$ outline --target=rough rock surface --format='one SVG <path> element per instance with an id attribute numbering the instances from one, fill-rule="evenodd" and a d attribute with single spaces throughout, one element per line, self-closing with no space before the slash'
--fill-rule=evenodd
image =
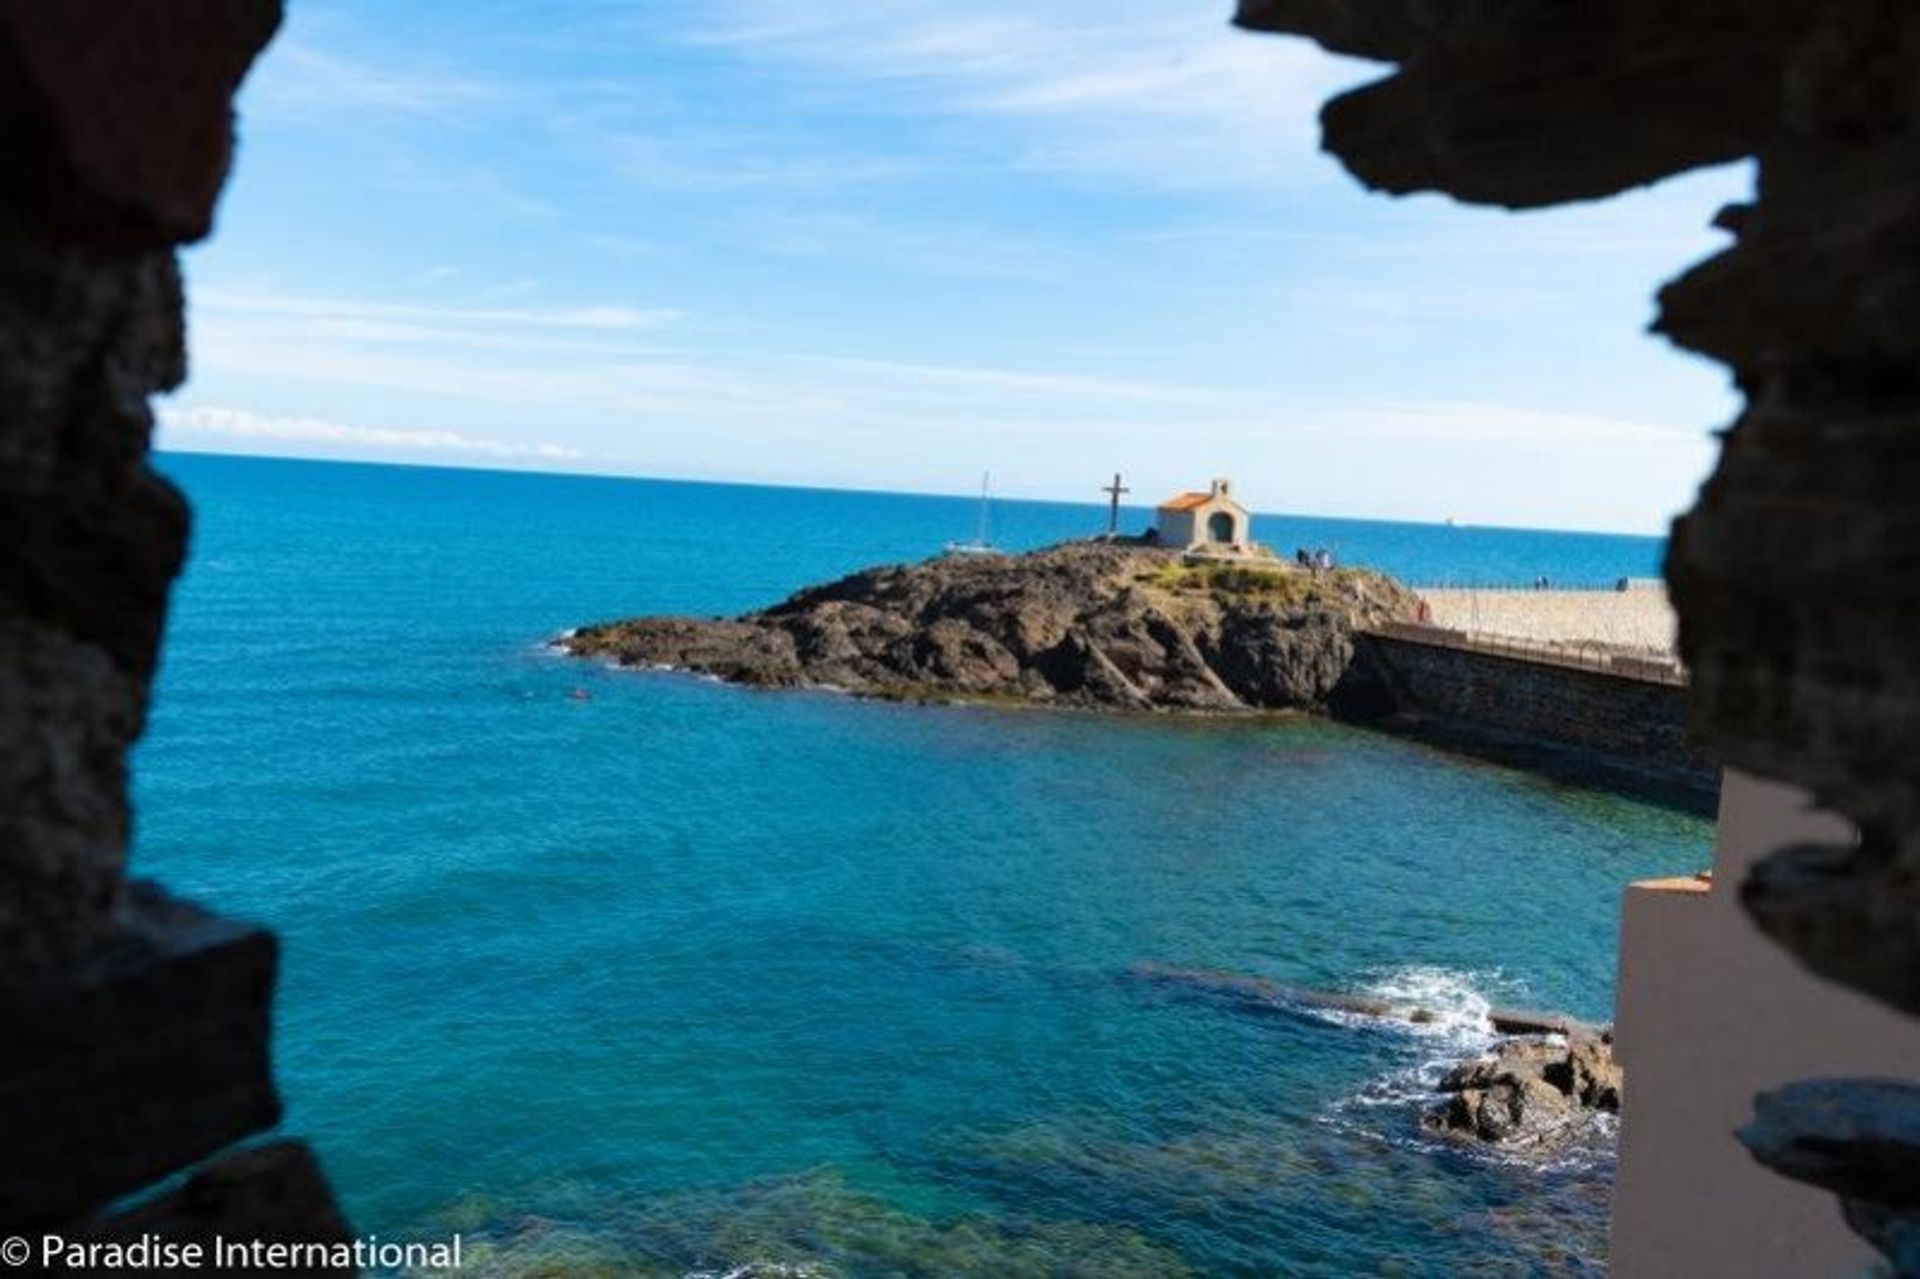
<path id="1" fill-rule="evenodd" d="M 0 1021 L 6 1046 L 0 1072 L 0 1225 L 105 1237 L 133 1220 L 176 1238 L 212 1226 L 230 1237 L 301 1238 L 339 1217 L 311 1155 L 295 1144 L 237 1155 L 122 1218 L 98 1219 L 100 1209 L 278 1121 L 268 1066 L 276 947 L 271 934 L 215 918 L 123 877 L 129 826 L 126 755 L 142 729 L 171 587 L 186 550 L 190 514 L 183 498 L 149 466 L 150 396 L 177 387 L 186 375 L 183 300 L 175 248 L 208 232 L 233 148 L 231 95 L 282 17 L 277 0 L 0 0 L 0 114 L 8 143 L 0 167 Z"/>
<path id="2" fill-rule="evenodd" d="M 1323 115 L 1326 145 L 1366 183 L 1393 192 L 1430 190 L 1517 208 L 1599 197 L 1718 160 L 1757 159 L 1756 200 L 1719 214 L 1734 244 L 1662 290 L 1657 328 L 1677 343 L 1727 364 L 1747 401 L 1694 508 L 1676 523 L 1666 562 L 1697 736 L 1725 763 L 1798 785 L 1858 824 L 1862 838 L 1848 846 L 1783 848 L 1753 870 L 1741 898 L 1758 925 L 1814 972 L 1920 1016 L 1920 553 L 1920 71 L 1920 7 L 1909 0 L 1621 0 L 1589 7 L 1539 0 L 1241 0 L 1238 21 L 1247 28 L 1309 35 L 1330 49 L 1398 64 L 1390 75 L 1330 102 Z M 1800 1107 L 1809 1140 L 1829 1121 L 1807 1094 L 1785 1092 L 1766 1125 L 1776 1144 Z M 1885 1249 L 1894 1229 L 1884 1221 L 1860 1232 Z M 1904 1210 L 1899 1229 L 1920 1237 L 1920 1210 Z M 1861 1106 L 1884 1104 L 1885 1095 L 1861 1089 Z"/>
<path id="3" fill-rule="evenodd" d="M 584 628 L 564 641 L 575 655 L 707 673 L 735 683 L 766 687 L 829 686 L 864 695 L 897 698 L 1007 699 L 1074 707 L 1202 712 L 1325 707 L 1352 659 L 1351 629 L 1359 623 L 1411 616 L 1418 604 L 1409 592 L 1381 574 L 1350 569 L 1315 573 L 1273 560 L 1257 567 L 1186 565 L 1176 553 L 1129 544 L 1068 543 L 1019 556 L 950 557 L 915 565 L 871 569 L 799 593 L 776 607 L 731 620 L 649 618 Z"/>
<path id="4" fill-rule="evenodd" d="M 55 1227 L 276 1123 L 282 1110 L 270 1076 L 270 1005 L 278 968 L 275 937 L 259 928 L 214 916 L 143 881 L 125 891 L 114 946 L 59 975 L 18 983 L 0 979 L 0 1023 L 9 1027 L 11 1058 L 0 1072 L 0 1116 L 5 1116 L 7 1140 L 0 1143 L 0 1223 L 19 1228 Z"/>
<path id="5" fill-rule="evenodd" d="M 141 730 L 169 589 L 185 551 L 189 513 L 181 497 L 147 466 L 151 395 L 177 387 L 185 375 L 182 292 L 173 247 L 206 232 L 232 148 L 230 96 L 281 17 L 277 0 L 186 0 L 166 6 L 86 0 L 55 4 L 0 0 L 0 104 L 10 145 L 0 172 L 0 887 L 0 962 L 30 967 L 59 963 L 97 945 L 108 932 L 128 834 L 124 755 Z"/>
<path id="6" fill-rule="evenodd" d="M 1567 1142 L 1579 1133 L 1582 1119 L 1594 1112 L 1619 1112 L 1623 1074 L 1614 1059 L 1610 1033 L 1579 1030 L 1564 1037 L 1518 1038 L 1502 1041 L 1488 1057 L 1457 1066 L 1442 1079 L 1439 1090 L 1449 1096 L 1423 1116 L 1422 1127 L 1438 1135 L 1546 1149 Z"/>
<path id="7" fill-rule="evenodd" d="M 86 1223 L 75 1235 L 89 1242 L 130 1244 L 151 1233 L 177 1243 L 197 1242 L 211 1255 L 215 1240 L 236 1241 L 266 1240 L 325 1245 L 350 1244 L 354 1237 L 334 1202 L 320 1165 L 310 1149 L 298 1142 L 277 1141 L 232 1151 L 204 1165 L 180 1186 Z M 221 1275 L 290 1275 L 300 1279 L 335 1279 L 343 1273 L 337 1266 L 222 1266 Z"/>
<path id="8" fill-rule="evenodd" d="M 108 928 L 129 833 L 124 756 L 141 730 L 169 587 L 185 551 L 188 516 L 180 495 L 146 466 L 149 394 L 175 386 L 184 373 L 179 282 L 170 252 L 110 253 L 50 242 L 0 216 L 0 871 L 9 890 L 0 896 L 0 958 L 41 966 L 91 947 Z"/>
<path id="9" fill-rule="evenodd" d="M 1440 190 L 1470 200 L 1521 207 L 1598 197 L 1711 162 L 1749 156 L 1759 160 L 1755 202 L 1720 212 L 1733 245 L 1662 289 L 1657 329 L 1682 346 L 1727 364 L 1748 400 L 1695 507 L 1675 524 L 1666 569 L 1691 682 L 1693 727 L 1716 757 L 1762 776 L 1795 782 L 1863 827 L 1858 848 L 1784 851 L 1749 884 L 1745 900 L 1759 924 L 1816 971 L 1920 1014 L 1920 571 L 1920 504 L 1912 499 L 1920 469 L 1920 7 L 1898 0 L 1630 0 L 1586 9 L 1543 0 L 1491 4 L 1413 0 L 1242 0 L 1242 26 L 1310 35 L 1333 49 L 1399 63 L 1394 73 L 1330 102 L 1324 113 L 1327 146 L 1364 181 L 1390 191 Z"/>
<path id="10" fill-rule="evenodd" d="M 1920 1087 L 1905 1082 L 1867 1078 L 1799 1081 L 1760 1095 L 1755 1101 L 1755 1120 L 1738 1134 L 1757 1160 L 1783 1174 L 1830 1191 L 1840 1196 L 1846 1221 L 1889 1259 L 1896 1275 L 1920 1275 Z"/>

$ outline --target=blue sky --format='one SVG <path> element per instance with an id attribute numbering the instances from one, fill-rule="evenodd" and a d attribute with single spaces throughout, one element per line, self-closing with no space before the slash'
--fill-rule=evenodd
<path id="1" fill-rule="evenodd" d="M 1735 407 L 1723 373 L 1645 334 L 1656 284 L 1722 244 L 1707 219 L 1751 187 L 1744 167 L 1694 175 L 1605 204 L 1526 215 L 1366 194 L 1317 148 L 1316 107 L 1330 93 L 1379 73 L 1295 42 L 1231 31 L 1224 0 L 986 0 L 964 7 L 915 0 L 547 0 L 293 1 L 287 24 L 239 98 L 241 150 L 215 239 L 188 254 L 194 374 L 161 411 L 163 447 L 938 492 L 970 492 L 989 468 L 999 494 L 1086 500 L 1118 468 L 1144 500 L 1229 473 L 1259 510 L 1654 532 L 1688 502 Z"/>

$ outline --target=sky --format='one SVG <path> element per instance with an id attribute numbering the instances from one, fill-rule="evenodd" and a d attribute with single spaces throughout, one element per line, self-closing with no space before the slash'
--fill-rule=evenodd
<path id="1" fill-rule="evenodd" d="M 1655 286 L 1725 244 L 1709 218 L 1752 188 L 1744 165 L 1694 174 L 1608 202 L 1525 215 L 1367 193 L 1318 148 L 1317 109 L 1325 97 L 1383 73 L 1296 41 L 1233 31 L 1226 0 L 813 0 L 409 0 L 300 0 L 239 96 L 237 161 L 214 238 L 188 252 L 192 377 L 160 410 L 162 448 L 945 493 L 975 492 L 987 471 L 998 495 L 1090 501 L 1117 470 L 1143 502 L 1226 475 L 1260 511 L 1655 533 L 1689 503 L 1736 404 L 1724 372 L 1647 334 Z"/>

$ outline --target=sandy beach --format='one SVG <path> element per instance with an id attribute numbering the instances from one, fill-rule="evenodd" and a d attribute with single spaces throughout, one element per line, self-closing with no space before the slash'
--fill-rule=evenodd
<path id="1" fill-rule="evenodd" d="M 1471 633 L 1547 643 L 1598 642 L 1615 648 L 1664 653 L 1673 651 L 1677 623 L 1664 589 L 1640 588 L 1620 591 L 1434 589 L 1417 592 L 1427 605 L 1434 625 Z"/>

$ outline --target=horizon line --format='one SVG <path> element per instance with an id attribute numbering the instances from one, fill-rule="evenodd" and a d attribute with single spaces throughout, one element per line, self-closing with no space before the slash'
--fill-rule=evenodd
<path id="1" fill-rule="evenodd" d="M 399 459 L 376 459 L 155 446 L 151 450 L 154 455 L 437 471 L 634 482 L 754 488 L 818 493 L 979 500 L 980 494 L 973 490 L 946 491 L 892 488 L 855 484 L 824 484 L 605 471 Z M 1469 520 L 1449 521 L 1400 517 L 1252 510 L 1253 517 L 1306 519 L 1338 522 L 1399 524 L 1422 528 L 1537 533 L 1593 537 L 1622 537 L 1665 542 L 1670 534 L 1663 530 L 1656 532 L 1509 524 Z M 1106 502 L 1066 498 L 991 496 L 990 501 L 1003 504 L 1081 506 L 1097 510 L 1106 510 Z M 1124 504 L 1122 508 L 1152 512 L 1156 506 Z"/>

